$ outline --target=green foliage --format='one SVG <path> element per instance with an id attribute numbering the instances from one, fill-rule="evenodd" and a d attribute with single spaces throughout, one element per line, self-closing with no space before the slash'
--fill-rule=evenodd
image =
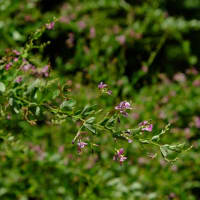
<path id="1" fill-rule="evenodd" d="M 172 199 L 194 200 L 199 198 L 200 177 L 199 172 L 199 152 L 200 142 L 198 136 L 200 125 L 199 103 L 200 99 L 198 60 L 198 33 L 200 26 L 198 1 L 178 1 L 150 0 L 146 1 L 116 0 L 82 0 L 50 2 L 43 0 L 16 1 L 2 0 L 0 6 L 0 81 L 0 199 L 18 199 L 22 200 L 37 199 Z M 129 113 L 129 117 L 125 119 L 126 109 L 115 109 L 123 99 L 131 103 L 132 109 Z M 103 81 L 108 85 L 104 88 L 98 90 L 98 84 Z M 54 28 L 49 27 L 52 21 L 56 22 Z M 128 157 L 123 164 L 119 159 Z M 123 148 L 125 152 L 120 156 L 119 151 Z M 113 156 L 117 156 L 118 163 L 113 160 Z M 150 126 L 153 123 L 153 132 Z M 112 95 L 108 94 L 112 89 Z"/>

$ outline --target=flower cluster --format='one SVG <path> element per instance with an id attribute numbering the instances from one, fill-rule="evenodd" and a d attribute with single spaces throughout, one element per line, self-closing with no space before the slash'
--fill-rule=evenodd
<path id="1" fill-rule="evenodd" d="M 122 101 L 119 105 L 115 106 L 115 110 L 119 110 L 119 111 L 123 116 L 127 117 L 128 115 L 129 114 L 125 111 L 129 109 L 130 111 L 132 109 L 130 103 L 126 101 Z"/>
<path id="2" fill-rule="evenodd" d="M 111 95 L 112 93 L 112 91 L 108 89 L 108 85 L 102 82 L 100 82 L 98 86 L 99 90 L 103 93 L 107 93 L 105 94 Z"/>
<path id="3" fill-rule="evenodd" d="M 46 28 L 49 30 L 53 29 L 55 24 L 55 22 L 49 22 L 51 23 L 46 24 Z"/>
<path id="4" fill-rule="evenodd" d="M 152 132 L 153 126 L 150 122 L 146 121 L 144 121 L 140 123 L 139 126 L 140 126 L 142 131 L 145 131 Z"/>
<path id="5" fill-rule="evenodd" d="M 88 145 L 87 143 L 80 141 L 77 143 L 78 149 L 79 154 L 80 153 L 84 147 Z"/>
<path id="6" fill-rule="evenodd" d="M 121 148 L 118 150 L 117 151 L 113 158 L 114 161 L 118 161 L 120 164 L 120 165 L 124 164 L 122 163 L 128 158 L 123 155 L 124 154 L 124 150 L 125 149 Z"/>

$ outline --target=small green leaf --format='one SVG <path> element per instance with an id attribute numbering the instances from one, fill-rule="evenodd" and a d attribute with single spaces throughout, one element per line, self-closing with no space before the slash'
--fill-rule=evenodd
<path id="1" fill-rule="evenodd" d="M 37 106 L 36 109 L 36 115 L 38 116 L 40 113 L 40 107 Z"/>
<path id="2" fill-rule="evenodd" d="M 168 155 L 168 150 L 166 146 L 165 145 L 161 145 L 163 146 L 160 146 L 160 150 L 164 158 L 166 158 Z"/>
<path id="3" fill-rule="evenodd" d="M 96 128 L 92 125 L 90 124 L 85 123 L 84 126 L 90 131 L 95 134 L 97 134 Z"/>
<path id="4" fill-rule="evenodd" d="M 71 99 L 72 100 L 63 101 L 63 102 L 60 106 L 61 109 L 72 110 L 73 106 L 74 107 L 76 103 L 76 101 Z"/>
<path id="5" fill-rule="evenodd" d="M 6 88 L 4 84 L 5 83 L 0 82 L 0 90 L 1 92 L 5 92 Z"/>
<path id="6" fill-rule="evenodd" d="M 88 119 L 87 119 L 85 123 L 90 124 L 94 122 L 95 118 L 96 117 L 92 117 Z"/>
<path id="7" fill-rule="evenodd" d="M 160 136 L 158 135 L 156 135 L 152 137 L 152 141 L 154 141 L 158 142 L 160 140 Z"/>
<path id="8" fill-rule="evenodd" d="M 82 116 L 85 117 L 86 117 L 96 112 L 96 109 L 97 105 L 91 105 L 93 106 L 86 105 L 81 113 Z"/>

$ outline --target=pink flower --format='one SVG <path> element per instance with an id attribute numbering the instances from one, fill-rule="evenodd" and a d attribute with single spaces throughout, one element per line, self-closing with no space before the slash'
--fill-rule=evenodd
<path id="1" fill-rule="evenodd" d="M 49 66 L 47 65 L 48 66 L 44 66 L 41 70 L 40 74 L 46 76 L 44 77 L 48 77 L 49 73 Z"/>
<path id="2" fill-rule="evenodd" d="M 100 82 L 98 86 L 99 89 L 103 89 L 107 87 L 107 84 L 105 84 L 102 82 Z"/>
<path id="3" fill-rule="evenodd" d="M 126 37 L 123 35 L 119 35 L 121 36 L 117 36 L 116 39 L 121 45 L 124 45 L 126 41 Z"/>
<path id="4" fill-rule="evenodd" d="M 18 76 L 15 81 L 15 82 L 20 83 L 22 81 L 22 77 L 20 76 Z"/>
<path id="5" fill-rule="evenodd" d="M 128 139 L 128 143 L 132 143 L 134 141 L 132 139 Z"/>
<path id="6" fill-rule="evenodd" d="M 17 62 L 18 60 L 18 58 L 14 58 L 14 62 Z"/>
<path id="7" fill-rule="evenodd" d="M 88 145 L 87 143 L 79 141 L 77 144 L 78 146 L 78 152 L 80 153 L 83 148 Z"/>
<path id="8" fill-rule="evenodd" d="M 94 38 L 96 35 L 96 31 L 94 27 L 91 27 L 90 30 L 90 38 Z"/>
<path id="9" fill-rule="evenodd" d="M 200 86 L 200 80 L 196 79 L 198 80 L 194 80 L 192 84 L 192 85 L 197 87 Z"/>
<path id="10" fill-rule="evenodd" d="M 20 55 L 20 52 L 16 50 L 13 50 L 13 53 L 16 55 Z"/>
<path id="11" fill-rule="evenodd" d="M 60 22 L 68 24 L 70 22 L 70 18 L 65 16 L 63 16 L 60 18 Z"/>
<path id="12" fill-rule="evenodd" d="M 51 22 L 45 25 L 48 30 L 50 30 L 54 28 L 55 22 Z"/>
<path id="13" fill-rule="evenodd" d="M 8 70 L 9 70 L 12 65 L 11 61 L 10 63 L 6 64 L 5 69 Z"/>
<path id="14" fill-rule="evenodd" d="M 182 73 L 178 72 L 180 73 L 175 74 L 173 78 L 175 81 L 182 83 L 186 81 L 186 76 Z"/>
<path id="15" fill-rule="evenodd" d="M 197 68 L 196 70 L 193 66 L 193 68 L 187 69 L 186 72 L 188 74 L 197 75 L 198 73 Z"/>
<path id="16" fill-rule="evenodd" d="M 67 46 L 70 48 L 72 48 L 74 45 L 74 34 L 73 33 L 69 33 L 68 35 L 68 39 L 66 41 Z"/>
<path id="17" fill-rule="evenodd" d="M 148 67 L 146 66 L 142 66 L 142 71 L 146 73 L 147 71 L 148 73 Z"/>
<path id="18" fill-rule="evenodd" d="M 116 154 L 113 156 L 113 160 L 115 161 L 119 161 L 121 166 L 123 163 L 123 162 L 128 158 L 123 155 L 124 151 L 124 149 L 122 148 L 118 150 L 117 150 Z"/>
<path id="19" fill-rule="evenodd" d="M 63 153 L 64 151 L 64 145 L 60 145 L 62 146 L 59 146 L 58 151 L 59 153 Z"/>
<path id="20" fill-rule="evenodd" d="M 78 24 L 78 28 L 79 26 L 80 30 L 83 30 L 86 26 L 85 22 L 83 21 L 79 21 Z"/>
<path id="21" fill-rule="evenodd" d="M 145 131 L 152 132 L 153 127 L 152 123 L 151 125 L 148 121 L 144 121 L 140 123 L 139 126 L 140 126 L 142 131 Z"/>
<path id="22" fill-rule="evenodd" d="M 194 121 L 195 119 L 195 124 L 196 128 L 200 128 L 200 117 L 195 117 Z"/>
<path id="23" fill-rule="evenodd" d="M 115 106 L 115 110 L 119 110 L 122 115 L 126 117 L 128 116 L 128 113 L 126 111 L 128 108 L 129 110 L 132 109 L 129 102 L 125 101 L 122 101 L 119 105 Z"/>
<path id="24" fill-rule="evenodd" d="M 110 91 L 109 89 L 107 92 L 108 95 L 111 95 L 112 93 L 111 89 Z"/>

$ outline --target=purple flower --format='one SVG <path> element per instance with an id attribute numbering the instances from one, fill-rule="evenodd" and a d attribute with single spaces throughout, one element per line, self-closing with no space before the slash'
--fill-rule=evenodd
<path id="1" fill-rule="evenodd" d="M 51 22 L 45 25 L 48 30 L 50 30 L 54 28 L 55 22 Z"/>
<path id="2" fill-rule="evenodd" d="M 16 50 L 13 50 L 13 53 L 16 55 L 20 55 L 20 52 Z"/>
<path id="3" fill-rule="evenodd" d="M 122 163 L 128 158 L 123 155 L 124 151 L 124 149 L 122 148 L 118 150 L 117 151 L 113 158 L 114 161 L 119 161 L 120 163 L 120 165 L 124 164 Z"/>
<path id="4" fill-rule="evenodd" d="M 96 35 L 96 31 L 94 27 L 91 27 L 90 30 L 90 38 L 94 38 Z"/>
<path id="5" fill-rule="evenodd" d="M 126 117 L 128 116 L 128 113 L 125 111 L 128 109 L 132 109 L 130 103 L 126 101 L 122 101 L 119 105 L 115 106 L 115 109 L 120 111 L 121 114 Z"/>
<path id="6" fill-rule="evenodd" d="M 17 56 L 15 59 L 14 57 L 14 62 L 17 62 L 18 60 Z"/>
<path id="7" fill-rule="evenodd" d="M 182 83 L 186 81 L 186 78 L 185 74 L 184 74 L 180 72 L 178 73 L 176 73 L 173 78 L 175 81 Z"/>
<path id="8" fill-rule="evenodd" d="M 126 41 L 126 37 L 123 35 L 119 35 L 121 36 L 116 37 L 116 40 L 122 45 L 124 45 Z"/>
<path id="9" fill-rule="evenodd" d="M 8 63 L 7 65 L 6 63 L 5 69 L 8 70 L 9 70 L 12 65 L 12 63 Z"/>
<path id="10" fill-rule="evenodd" d="M 132 143 L 134 141 L 132 139 L 128 139 L 128 143 Z"/>
<path id="11" fill-rule="evenodd" d="M 18 76 L 15 81 L 15 82 L 20 83 L 22 81 L 22 77 L 20 76 Z"/>
<path id="12" fill-rule="evenodd" d="M 79 141 L 77 144 L 78 146 L 78 152 L 80 153 L 82 149 L 86 146 L 87 146 L 87 143 Z"/>
<path id="13" fill-rule="evenodd" d="M 49 73 L 48 70 L 49 72 L 49 66 L 47 65 L 48 66 L 44 66 L 41 70 L 40 74 L 46 76 L 44 77 L 48 77 Z"/>
<path id="14" fill-rule="evenodd" d="M 79 21 L 78 24 L 78 28 L 79 26 L 80 30 L 83 30 L 86 26 L 85 22 L 83 21 Z"/>
<path id="15" fill-rule="evenodd" d="M 200 128 L 200 117 L 195 117 L 195 124 L 196 128 Z"/>
<path id="16" fill-rule="evenodd" d="M 103 89 L 107 87 L 107 84 L 105 84 L 102 82 L 100 82 L 98 86 L 99 89 Z"/>
<path id="17" fill-rule="evenodd" d="M 67 46 L 70 48 L 72 48 L 74 45 L 74 34 L 73 33 L 69 33 L 68 35 L 68 39 L 66 41 Z"/>
<path id="18" fill-rule="evenodd" d="M 139 126 L 141 126 L 142 129 L 140 130 L 145 131 L 152 132 L 153 127 L 152 123 L 151 125 L 148 121 L 144 121 L 140 123 Z"/>
<path id="19" fill-rule="evenodd" d="M 108 90 L 107 93 L 108 95 L 112 95 L 112 91 L 110 90 Z"/>

